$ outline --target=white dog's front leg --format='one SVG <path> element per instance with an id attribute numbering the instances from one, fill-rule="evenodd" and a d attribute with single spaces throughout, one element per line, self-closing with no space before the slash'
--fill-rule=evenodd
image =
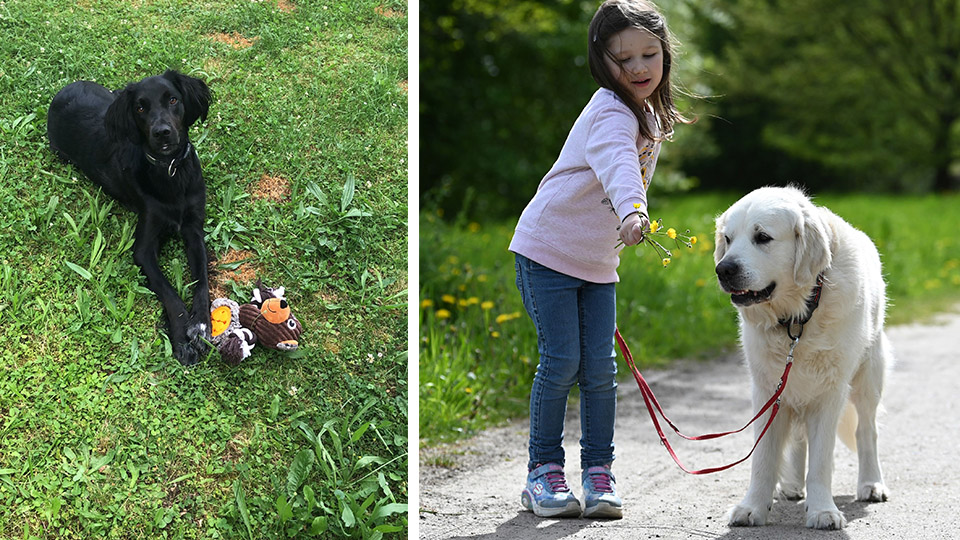
<path id="1" fill-rule="evenodd" d="M 743 501 L 732 509 L 729 516 L 729 526 L 758 526 L 766 524 L 767 517 L 771 509 L 785 440 L 788 433 L 791 420 L 788 411 L 782 409 L 757 447 L 751 462 L 751 480 L 749 489 Z M 753 400 L 755 407 L 759 408 L 769 399 L 769 395 L 759 395 L 755 384 Z M 766 415 L 757 421 L 755 429 L 755 438 L 760 436 L 769 417 Z"/>
<path id="2" fill-rule="evenodd" d="M 840 414 L 847 397 L 841 394 L 825 396 L 817 408 L 813 410 L 807 420 L 809 448 L 809 467 L 807 482 L 806 526 L 811 528 L 840 530 L 846 525 L 846 520 L 835 504 L 832 495 L 833 454 L 836 440 L 836 432 Z"/>

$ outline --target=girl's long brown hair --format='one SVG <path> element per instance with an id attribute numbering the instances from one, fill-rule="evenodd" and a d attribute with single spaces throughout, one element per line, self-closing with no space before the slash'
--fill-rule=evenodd
<path id="1" fill-rule="evenodd" d="M 691 123 L 676 108 L 673 98 L 673 86 L 670 80 L 673 54 L 671 39 L 665 20 L 654 4 L 645 0 L 606 0 L 597 11 L 589 25 L 588 60 L 591 74 L 598 85 L 612 91 L 628 105 L 638 119 L 640 132 L 646 139 L 654 141 L 669 140 L 673 134 L 673 126 L 676 122 Z M 660 128 L 660 135 L 655 135 L 645 119 L 644 104 L 636 102 L 632 95 L 607 68 L 604 59 L 608 57 L 619 64 L 607 48 L 607 39 L 629 26 L 648 31 L 661 41 L 663 53 L 663 74 L 659 85 L 647 100 L 652 107 Z"/>

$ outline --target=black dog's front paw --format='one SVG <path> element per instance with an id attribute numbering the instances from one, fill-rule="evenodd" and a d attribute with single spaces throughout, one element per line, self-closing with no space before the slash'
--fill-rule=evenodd
<path id="1" fill-rule="evenodd" d="M 186 329 L 184 340 L 175 346 L 175 355 L 182 365 L 189 366 L 196 364 L 201 358 L 206 356 L 209 351 L 211 335 L 210 324 L 200 321 L 192 320 Z"/>
<path id="2" fill-rule="evenodd" d="M 197 364 L 201 356 L 196 348 L 192 346 L 192 344 L 188 342 L 179 345 L 175 347 L 174 355 L 183 366 L 191 366 Z"/>

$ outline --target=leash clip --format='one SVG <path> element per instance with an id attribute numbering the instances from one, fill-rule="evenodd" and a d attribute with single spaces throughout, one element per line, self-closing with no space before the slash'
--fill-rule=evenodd
<path id="1" fill-rule="evenodd" d="M 792 363 L 794 356 L 794 351 L 799 341 L 800 337 L 799 335 L 795 337 L 791 336 L 792 340 L 787 357 L 787 363 Z"/>

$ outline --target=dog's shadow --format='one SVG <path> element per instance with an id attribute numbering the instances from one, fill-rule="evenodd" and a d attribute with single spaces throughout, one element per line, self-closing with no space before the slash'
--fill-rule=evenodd
<path id="1" fill-rule="evenodd" d="M 760 527 L 733 527 L 725 534 L 719 536 L 717 540 L 730 540 L 773 539 L 782 540 L 810 538 L 810 529 L 806 528 L 805 500 L 795 501 L 777 499 L 772 508 L 767 520 L 767 525 Z M 833 499 L 838 508 L 844 515 L 848 524 L 870 515 L 869 507 L 870 503 L 856 501 L 853 496 L 838 496 Z M 843 540 L 851 537 L 843 530 L 838 531 L 822 531 L 828 534 L 831 540 Z"/>

